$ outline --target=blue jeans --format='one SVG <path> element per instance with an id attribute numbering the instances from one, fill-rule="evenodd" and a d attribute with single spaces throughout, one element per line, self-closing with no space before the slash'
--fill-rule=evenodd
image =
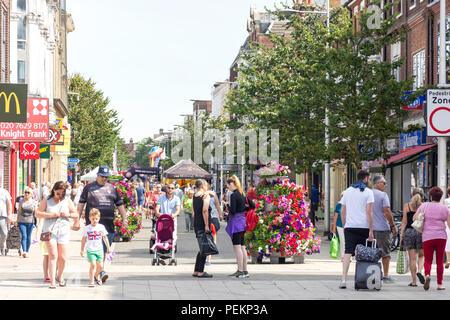
<path id="1" fill-rule="evenodd" d="M 33 232 L 34 224 L 32 223 L 18 223 L 22 236 L 22 246 L 23 252 L 24 252 L 28 253 L 31 246 L 32 230 Z"/>

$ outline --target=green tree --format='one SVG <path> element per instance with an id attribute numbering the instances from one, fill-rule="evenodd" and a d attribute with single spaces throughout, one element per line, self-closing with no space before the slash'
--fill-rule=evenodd
<path id="1" fill-rule="evenodd" d="M 148 167 L 150 162 L 149 155 L 149 151 L 150 151 L 152 147 L 157 146 L 151 137 L 147 137 L 140 141 L 137 146 L 134 160 L 134 164 L 138 165 L 139 166 L 143 166 Z"/>
<path id="2" fill-rule="evenodd" d="M 69 122 L 71 126 L 74 137 L 72 141 L 71 152 L 71 157 L 80 159 L 81 172 L 92 169 L 99 165 L 105 165 L 112 166 L 116 141 L 118 146 L 122 146 L 124 142 L 120 137 L 121 120 L 119 120 L 117 111 L 109 107 L 110 99 L 104 96 L 101 90 L 96 89 L 95 84 L 92 79 L 85 79 L 79 74 L 74 74 L 70 79 L 70 91 L 79 94 L 77 99 L 71 96 L 69 107 Z M 120 160 L 126 162 L 125 150 L 120 147 Z"/>

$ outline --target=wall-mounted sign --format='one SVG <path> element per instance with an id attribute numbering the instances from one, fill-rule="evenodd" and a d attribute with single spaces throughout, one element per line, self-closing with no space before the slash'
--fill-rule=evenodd
<path id="1" fill-rule="evenodd" d="M 48 144 L 40 144 L 40 150 L 39 148 L 40 154 L 40 159 L 50 159 L 50 145 Z"/>
<path id="2" fill-rule="evenodd" d="M 414 101 L 413 100 L 410 104 L 402 106 L 402 109 L 407 110 L 419 110 L 423 108 L 423 104 L 426 99 L 427 96 L 425 95 L 420 95 L 422 96 L 418 96 Z M 410 92 L 406 92 L 406 96 L 403 97 L 403 100 L 406 100 L 407 96 L 408 96 L 414 93 L 414 91 L 408 91 Z"/>
<path id="3" fill-rule="evenodd" d="M 43 142 L 49 139 L 49 114 L 48 116 L 49 104 L 48 99 L 40 99 L 30 98 L 28 100 L 26 112 L 23 110 L 27 118 L 26 123 L 0 122 L 0 140 L 25 141 L 38 141 Z M 1 106 L 1 100 L 0 98 L 0 108 Z M 0 119 L 2 119 L 0 115 Z"/>
<path id="4" fill-rule="evenodd" d="M 55 128 L 49 128 L 49 138 L 46 142 L 47 144 L 56 145 L 56 144 L 63 145 L 64 143 L 62 139 L 61 141 L 61 134 L 59 130 Z"/>
<path id="5" fill-rule="evenodd" d="M 63 130 L 62 128 L 62 133 L 60 138 L 58 142 L 64 142 L 61 144 L 59 143 L 53 146 L 52 146 L 51 150 L 57 152 L 61 153 L 70 154 L 71 142 L 71 135 L 70 130 L 68 130 L 65 126 Z"/>
<path id="6" fill-rule="evenodd" d="M 39 159 L 40 153 L 40 143 L 31 141 L 32 142 L 20 142 L 20 149 L 19 158 L 23 160 L 35 160 Z"/>
<path id="7" fill-rule="evenodd" d="M 2 123 L 27 123 L 27 104 L 28 86 L 25 84 L 14 84 L 0 83 L 0 119 Z"/>
<path id="8" fill-rule="evenodd" d="M 426 143 L 426 128 L 422 129 L 424 130 L 415 131 L 410 133 L 402 133 L 400 134 L 399 143 L 400 144 L 399 151 L 402 152 L 406 151 L 410 149 L 421 145 L 425 143 Z"/>

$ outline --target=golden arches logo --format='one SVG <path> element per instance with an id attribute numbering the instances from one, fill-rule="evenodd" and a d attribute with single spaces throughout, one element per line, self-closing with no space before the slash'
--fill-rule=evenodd
<path id="1" fill-rule="evenodd" d="M 1 101 L 4 96 L 5 100 L 5 113 L 9 113 L 10 111 L 10 105 L 11 99 L 14 95 L 14 98 L 16 106 L 16 114 L 20 116 L 21 112 L 19 100 L 16 94 L 16 93 L 13 92 L 9 94 L 9 97 L 5 92 L 1 92 L 0 95 L 0 99 Z"/>

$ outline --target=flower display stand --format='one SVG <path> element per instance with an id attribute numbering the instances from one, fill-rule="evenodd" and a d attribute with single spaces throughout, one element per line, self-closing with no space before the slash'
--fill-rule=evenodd
<path id="1" fill-rule="evenodd" d="M 289 263 L 304 264 L 305 255 L 311 255 L 320 252 L 321 239 L 314 234 L 316 230 L 309 218 L 309 208 L 305 200 L 307 192 L 303 187 L 289 181 L 288 175 L 291 171 L 286 167 L 271 161 L 267 166 L 258 170 L 258 176 L 261 180 L 256 189 L 256 196 L 255 207 L 259 219 L 254 229 L 245 233 L 245 241 L 246 247 L 249 254 L 251 264 L 263 263 L 264 259 L 269 260 L 271 264 Z"/>

